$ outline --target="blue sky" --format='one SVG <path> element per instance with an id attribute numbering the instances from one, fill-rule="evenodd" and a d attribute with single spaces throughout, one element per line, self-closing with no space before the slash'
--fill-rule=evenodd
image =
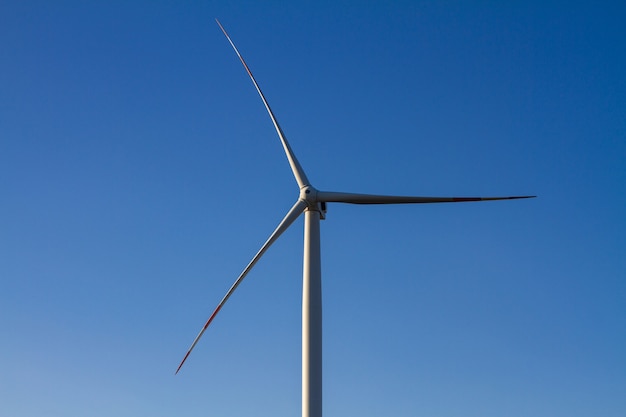
<path id="1" fill-rule="evenodd" d="M 311 181 L 320 189 L 355 192 L 445 196 L 537 194 L 534 200 L 442 205 L 374 206 L 330 205 L 322 230 L 324 318 L 324 415 L 395 416 L 623 416 L 626 412 L 626 48 L 626 7 L 618 2 L 305 2 L 29 1 L 0 3 L 0 330 L 0 414 L 10 416 L 291 416 L 300 414 L 300 316 L 302 220 L 298 220 L 266 254 L 219 315 L 178 376 L 173 373 L 191 341 L 232 282 L 295 201 L 298 191 L 273 128 L 253 87 L 213 18 L 219 18 L 250 65 Z"/>

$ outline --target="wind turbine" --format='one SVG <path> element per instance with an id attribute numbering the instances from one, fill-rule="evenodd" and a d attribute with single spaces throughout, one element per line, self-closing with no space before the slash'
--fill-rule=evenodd
<path id="1" fill-rule="evenodd" d="M 265 106 L 280 139 L 299 189 L 299 195 L 295 203 L 267 240 L 244 269 L 219 303 L 193 342 L 176 370 L 177 374 L 208 327 L 226 302 L 261 257 L 283 232 L 289 228 L 303 212 L 305 220 L 304 235 L 302 321 L 302 417 L 322 417 L 322 304 L 321 281 L 320 230 L 320 220 L 325 218 L 327 203 L 380 204 L 446 203 L 522 199 L 536 196 L 485 197 L 433 197 L 376 195 L 326 191 L 318 190 L 312 185 L 295 155 L 266 99 L 252 73 L 230 37 L 217 19 L 217 23 L 242 63 Z"/>

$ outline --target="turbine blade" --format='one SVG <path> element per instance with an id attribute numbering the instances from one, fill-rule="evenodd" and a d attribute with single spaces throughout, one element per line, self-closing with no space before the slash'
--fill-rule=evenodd
<path id="1" fill-rule="evenodd" d="M 289 144 L 269 104 L 261 90 L 252 73 L 240 53 L 224 28 L 216 18 L 216 21 L 222 31 L 239 58 L 261 98 L 267 110 L 280 139 L 294 176 L 300 188 L 311 184 L 310 183 Z"/>
<path id="2" fill-rule="evenodd" d="M 497 197 L 430 197 L 408 196 L 391 196 L 335 192 L 317 191 L 317 198 L 319 202 L 336 202 L 356 204 L 404 204 L 427 203 L 439 203 L 462 202 L 484 201 L 505 200 L 532 198 L 537 196 L 519 196 Z"/>
<path id="3" fill-rule="evenodd" d="M 299 216 L 308 204 L 302 200 L 298 200 L 286 215 L 261 248 L 252 259 L 239 276 L 222 299 L 194 340 L 183 359 L 176 370 L 177 374 L 196 345 L 201 337 L 213 320 L 219 311 L 249 272 L 266 251 L 278 238 Z"/>

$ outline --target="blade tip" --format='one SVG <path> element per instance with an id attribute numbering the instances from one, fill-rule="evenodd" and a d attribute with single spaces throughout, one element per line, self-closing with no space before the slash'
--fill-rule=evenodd
<path id="1" fill-rule="evenodd" d="M 181 362 L 178 367 L 175 373 L 176 376 L 184 364 L 186 360 L 191 352 L 191 348 L 186 354 Z"/>
<path id="2" fill-rule="evenodd" d="M 184 362 L 185 361 L 181 362 L 175 372 L 175 375 L 177 375 L 182 367 Z"/>

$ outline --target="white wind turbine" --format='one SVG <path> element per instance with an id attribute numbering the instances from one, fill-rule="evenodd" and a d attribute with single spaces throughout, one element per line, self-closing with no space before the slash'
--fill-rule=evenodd
<path id="1" fill-rule="evenodd" d="M 242 281 L 265 252 L 292 223 L 303 213 L 305 218 L 303 268 L 302 335 L 302 417 L 322 417 L 322 304 L 321 281 L 320 230 L 320 219 L 324 219 L 327 203 L 374 204 L 443 203 L 522 199 L 536 196 L 487 197 L 441 197 L 391 196 L 322 191 L 315 188 L 310 182 L 292 150 L 276 118 L 259 86 L 246 63 L 220 22 L 216 19 L 217 23 L 236 53 L 248 74 L 267 110 L 279 137 L 300 191 L 296 202 L 267 240 L 238 277 L 217 306 L 191 345 L 176 371 L 177 374 L 203 334 L 223 306 Z"/>

